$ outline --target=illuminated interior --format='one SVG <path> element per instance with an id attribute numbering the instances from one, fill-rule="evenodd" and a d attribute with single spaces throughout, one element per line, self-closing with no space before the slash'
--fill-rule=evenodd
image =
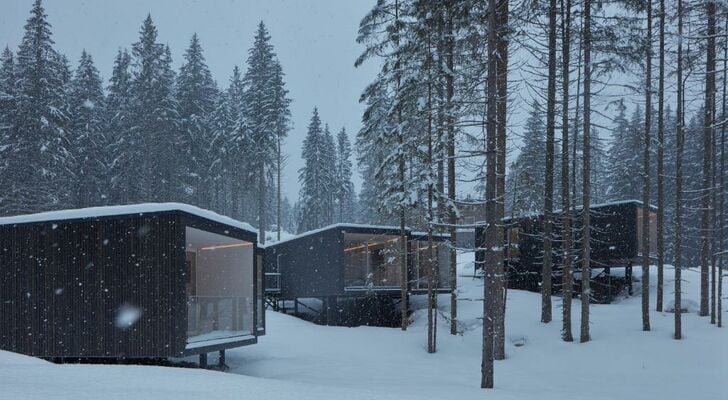
<path id="1" fill-rule="evenodd" d="M 235 339 L 239 337 L 252 334 L 254 327 L 253 315 L 254 299 L 254 247 L 253 243 L 193 228 L 186 227 L 186 250 L 188 313 L 187 346 L 189 348 L 214 340 Z"/>
<path id="2" fill-rule="evenodd" d="M 345 233 L 344 238 L 344 256 L 345 270 L 344 277 L 345 288 L 349 290 L 363 290 L 399 288 L 402 282 L 400 240 L 399 236 L 391 235 L 378 235 Z"/>

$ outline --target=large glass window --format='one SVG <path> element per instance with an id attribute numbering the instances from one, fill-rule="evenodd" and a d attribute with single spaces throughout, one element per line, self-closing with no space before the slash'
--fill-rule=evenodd
<path id="1" fill-rule="evenodd" d="M 402 282 L 400 240 L 399 236 L 389 235 L 354 234 L 346 233 L 344 237 L 345 279 L 345 287 L 350 290 L 362 289 L 364 290 L 394 288 L 399 288 Z"/>
<path id="2" fill-rule="evenodd" d="M 188 315 L 187 348 L 195 347 L 211 340 L 232 339 L 240 336 L 252 334 L 254 327 L 253 315 L 254 299 L 254 248 L 253 243 L 193 228 L 186 227 L 186 248 Z"/>
<path id="3" fill-rule="evenodd" d="M 416 267 L 416 277 L 415 288 L 419 290 L 428 290 L 429 277 L 432 270 L 438 269 L 438 279 L 436 288 L 449 288 L 450 266 L 449 247 L 447 242 L 441 241 L 434 241 L 432 248 L 432 263 L 430 259 L 429 245 L 427 240 L 417 240 L 412 242 L 412 250 L 413 263 Z"/>

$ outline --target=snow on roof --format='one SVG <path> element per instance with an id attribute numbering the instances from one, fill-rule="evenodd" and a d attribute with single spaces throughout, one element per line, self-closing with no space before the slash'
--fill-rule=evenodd
<path id="1" fill-rule="evenodd" d="M 367 224 L 342 223 L 337 223 L 313 230 L 307 231 L 297 235 L 274 242 L 267 243 L 266 245 L 262 245 L 259 247 L 264 248 L 299 239 L 300 238 L 316 234 L 333 229 L 342 228 L 368 229 L 387 230 L 398 230 L 401 228 L 397 226 L 369 225 Z M 405 227 L 409 234 L 410 229 Z"/>
<path id="2" fill-rule="evenodd" d="M 139 204 L 95 207 L 54 211 L 0 218 L 0 225 L 5 225 L 62 220 L 96 218 L 101 217 L 125 215 L 150 213 L 168 211 L 181 211 L 207 219 L 254 233 L 257 231 L 250 225 L 219 214 L 190 205 L 179 203 L 143 203 Z"/>
<path id="3" fill-rule="evenodd" d="M 617 201 L 600 203 L 591 205 L 590 209 L 600 208 L 609 206 L 613 206 L 627 204 L 635 204 L 642 205 L 643 203 L 642 201 L 633 199 L 623 200 Z M 508 221 L 514 219 L 537 217 L 543 215 L 543 212 L 530 212 L 503 218 L 503 221 Z M 471 226 L 480 226 L 485 224 L 485 221 L 477 221 Z M 650 204 L 650 208 L 657 211 L 657 206 Z M 553 211 L 554 214 L 558 214 L 563 210 L 558 209 Z M 577 210 L 583 209 L 581 205 L 574 208 Z"/>

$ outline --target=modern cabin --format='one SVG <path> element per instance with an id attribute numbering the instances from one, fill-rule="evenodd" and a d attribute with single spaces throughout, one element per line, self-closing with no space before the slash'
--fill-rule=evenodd
<path id="1" fill-rule="evenodd" d="M 160 359 L 198 355 L 202 364 L 206 364 L 207 353 L 236 347 L 256 343 L 258 336 L 264 335 L 262 252 L 258 249 L 256 232 L 248 225 L 189 205 L 171 203 L 89 208 L 0 218 L 0 349 L 50 359 Z"/>
<path id="2" fill-rule="evenodd" d="M 641 242 L 644 207 L 642 202 L 635 200 L 616 202 L 590 206 L 592 289 L 594 300 L 598 302 L 609 302 L 626 284 L 631 294 L 632 286 L 632 266 L 641 264 Z M 542 214 L 524 216 L 504 219 L 504 233 L 505 237 L 504 260 L 507 271 L 508 284 L 510 288 L 539 291 L 542 280 L 543 256 L 543 229 L 544 219 Z M 552 280 L 555 293 L 561 289 L 562 244 L 564 240 L 561 233 L 560 210 L 555 215 L 553 250 L 553 275 Z M 654 254 L 656 246 L 656 207 L 648 206 L 650 254 Z M 574 243 L 577 250 L 581 240 L 582 210 L 578 209 L 573 223 L 575 228 Z M 578 260 L 574 266 L 576 290 L 579 290 L 580 281 L 581 255 L 577 252 L 574 257 Z M 484 255 L 482 243 L 476 253 L 476 264 L 482 269 Z M 484 237 L 484 227 L 476 228 L 476 240 L 481 244 Z M 614 274 L 613 268 L 623 269 L 623 273 Z"/>
<path id="3" fill-rule="evenodd" d="M 433 236 L 432 264 L 429 257 L 429 242 L 426 234 L 406 231 L 406 254 L 402 253 L 402 240 L 399 229 L 395 227 L 346 224 L 336 224 L 299 235 L 290 239 L 268 245 L 265 250 L 266 291 L 268 304 L 274 308 L 302 316 L 308 316 L 317 322 L 334 325 L 386 325 L 387 316 L 397 315 L 402 302 L 402 284 L 406 285 L 408 295 L 425 293 L 428 288 L 429 277 L 433 270 L 438 277 L 436 291 L 441 292 L 448 291 L 449 277 L 449 242 L 445 236 Z M 407 270 L 404 275 L 401 266 L 402 257 L 406 257 Z"/>

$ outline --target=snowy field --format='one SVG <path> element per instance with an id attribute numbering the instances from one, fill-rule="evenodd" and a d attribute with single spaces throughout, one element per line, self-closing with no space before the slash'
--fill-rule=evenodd
<path id="1" fill-rule="evenodd" d="M 673 314 L 652 312 L 652 332 L 641 332 L 640 296 L 621 299 L 612 305 L 592 305 L 592 342 L 587 344 L 565 343 L 560 340 L 560 300 L 555 301 L 554 322 L 546 325 L 540 323 L 540 297 L 537 293 L 509 291 L 507 319 L 507 359 L 496 363 L 496 389 L 487 393 L 479 388 L 481 337 L 482 281 L 462 276 L 460 280 L 460 306 L 462 335 L 450 337 L 444 314 L 438 325 L 438 353 L 426 354 L 426 319 L 422 310 L 415 312 L 412 325 L 405 334 L 398 329 L 365 327 L 351 328 L 318 326 L 292 317 L 269 311 L 267 315 L 267 335 L 256 345 L 228 351 L 229 373 L 191 369 L 139 366 L 59 365 L 0 351 L 0 398 L 6 399 L 261 399 L 484 399 L 544 399 L 725 399 L 728 373 L 728 328 L 718 329 L 691 312 L 683 318 L 684 341 L 672 340 Z M 698 301 L 698 272 L 687 269 L 684 273 L 684 302 Z M 464 254 L 460 275 L 472 275 L 472 254 Z M 666 299 L 672 299 L 672 270 L 666 272 Z M 577 301 L 573 310 L 575 334 L 578 338 L 579 306 Z M 449 298 L 441 296 L 441 308 L 445 313 Z M 639 294 L 639 282 L 634 291 Z"/>

